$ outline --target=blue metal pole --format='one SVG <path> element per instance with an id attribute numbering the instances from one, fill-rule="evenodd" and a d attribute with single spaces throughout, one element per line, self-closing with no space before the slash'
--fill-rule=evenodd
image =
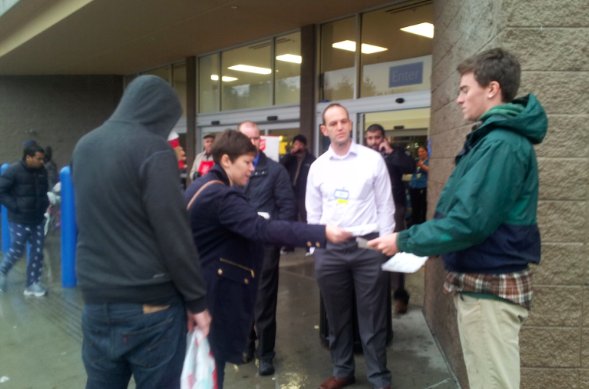
<path id="1" fill-rule="evenodd" d="M 2 234 L 1 238 L 2 244 L 2 252 L 6 255 L 10 248 L 11 241 L 10 234 L 10 230 L 8 222 L 8 211 L 2 204 L 1 209 L 1 218 Z M 10 165 L 6 163 L 1 165 L 0 172 L 2 174 L 7 170 Z"/>
<path id="2" fill-rule="evenodd" d="M 77 229 L 75 211 L 74 191 L 71 170 L 69 166 L 66 166 L 60 170 L 61 192 L 61 241 L 62 263 L 62 286 L 65 288 L 71 288 L 75 287 L 77 283 L 75 266 L 77 235 Z"/>

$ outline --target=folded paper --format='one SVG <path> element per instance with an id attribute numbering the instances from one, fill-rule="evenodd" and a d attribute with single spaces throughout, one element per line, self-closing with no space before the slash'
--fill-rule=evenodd
<path id="1" fill-rule="evenodd" d="M 428 258 L 429 257 L 422 257 L 412 254 L 404 252 L 396 254 L 392 257 L 386 262 L 382 266 L 382 270 L 387 271 L 394 272 L 409 273 L 413 273 L 419 270 L 424 265 Z"/>

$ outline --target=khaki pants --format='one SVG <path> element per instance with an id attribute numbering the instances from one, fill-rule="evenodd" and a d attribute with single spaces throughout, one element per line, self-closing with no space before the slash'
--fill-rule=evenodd
<path id="1" fill-rule="evenodd" d="M 521 306 L 507 302 L 488 299 L 475 298 L 467 295 L 457 294 L 454 299 L 457 312 L 458 328 L 468 376 L 469 384 L 471 389 L 518 389 L 520 385 L 519 331 L 528 314 L 527 310 Z"/>

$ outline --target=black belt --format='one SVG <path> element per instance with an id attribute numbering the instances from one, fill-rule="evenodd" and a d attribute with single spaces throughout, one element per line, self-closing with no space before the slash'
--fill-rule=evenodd
<path id="1" fill-rule="evenodd" d="M 379 237 L 379 233 L 378 232 L 375 232 L 360 236 L 360 237 L 364 239 L 369 240 L 375 239 Z"/>
<path id="2" fill-rule="evenodd" d="M 358 249 L 358 245 L 356 241 L 356 237 L 352 237 L 344 242 L 336 244 L 327 242 L 327 250 L 335 250 L 339 251 L 352 252 Z M 379 237 L 379 232 L 375 232 L 367 234 L 357 237 L 362 238 L 367 240 L 371 240 Z"/>

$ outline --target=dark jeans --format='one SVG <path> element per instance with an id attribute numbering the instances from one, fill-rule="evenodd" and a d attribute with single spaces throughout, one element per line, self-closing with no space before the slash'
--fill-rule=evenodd
<path id="1" fill-rule="evenodd" d="M 182 368 L 186 346 L 186 313 L 182 302 L 178 300 L 170 304 L 169 308 L 150 313 L 144 313 L 144 306 L 140 304 L 85 304 L 82 319 L 83 336 L 82 357 L 88 377 L 86 388 L 90 389 L 107 388 L 112 389 L 127 388 L 131 375 L 133 375 L 137 388 L 179 388 Z"/>

